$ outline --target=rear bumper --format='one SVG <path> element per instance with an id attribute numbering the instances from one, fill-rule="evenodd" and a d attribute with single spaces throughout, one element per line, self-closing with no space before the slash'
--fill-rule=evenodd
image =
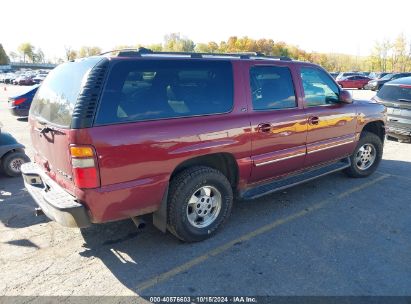
<path id="1" fill-rule="evenodd" d="M 404 125 L 400 126 L 396 125 L 393 125 L 389 123 L 388 124 L 386 127 L 386 134 L 391 137 L 404 140 L 410 140 L 411 138 L 411 125 Z"/>
<path id="2" fill-rule="evenodd" d="M 29 109 L 23 109 L 16 107 L 9 107 L 9 109 L 11 113 L 13 116 L 22 117 L 27 117 L 29 113 Z"/>
<path id="3" fill-rule="evenodd" d="M 75 227 L 80 228 L 90 226 L 91 222 L 86 207 L 77 202 L 75 198 L 68 193 L 44 173 L 42 169 L 35 163 L 26 163 L 21 166 L 21 169 L 24 183 L 29 193 L 45 214 L 46 216 L 64 226 L 69 227 Z"/>

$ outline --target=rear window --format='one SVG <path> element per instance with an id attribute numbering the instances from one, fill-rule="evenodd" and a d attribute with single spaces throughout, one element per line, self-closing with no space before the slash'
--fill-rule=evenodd
<path id="1" fill-rule="evenodd" d="M 116 63 L 111 70 L 100 104 L 95 123 L 97 125 L 139 121 L 224 113 L 231 111 L 233 104 L 233 98 L 232 67 L 230 62 L 220 61 L 161 60 L 125 61 Z"/>
<path id="2" fill-rule="evenodd" d="M 85 77 L 88 73 L 102 58 L 90 58 L 76 62 L 68 62 L 60 65 L 50 72 L 38 90 L 34 98 L 30 111 L 30 115 L 53 124 L 63 127 L 69 127 L 71 123 L 72 114 Z"/>
<path id="3" fill-rule="evenodd" d="M 405 86 L 401 86 L 385 84 L 380 90 L 377 94 L 378 97 L 383 100 L 394 101 L 399 101 L 397 100 L 406 101 L 410 101 L 411 103 L 411 86 L 409 85 Z"/>

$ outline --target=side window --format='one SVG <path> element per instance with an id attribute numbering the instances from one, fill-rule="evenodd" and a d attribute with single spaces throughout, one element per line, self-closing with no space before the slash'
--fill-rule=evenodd
<path id="1" fill-rule="evenodd" d="M 290 71 L 287 67 L 273 66 L 262 66 L 258 67 L 252 67 L 250 70 L 250 84 L 252 96 L 253 110 L 269 110 L 293 108 L 296 107 L 296 100 L 293 83 Z"/>
<path id="2" fill-rule="evenodd" d="M 230 62 L 217 61 L 213 62 L 181 60 L 141 60 L 132 62 L 128 61 L 119 62 L 113 66 L 108 79 L 107 84 L 102 96 L 95 123 L 99 125 L 115 123 L 139 121 L 224 113 L 231 111 L 233 106 L 233 82 L 232 67 Z"/>
<path id="3" fill-rule="evenodd" d="M 303 87 L 304 88 L 305 100 L 307 106 L 318 106 L 330 104 L 334 104 L 339 102 L 339 89 L 338 87 L 325 72 L 321 71 L 320 69 L 308 67 L 301 67 L 301 75 Z"/>

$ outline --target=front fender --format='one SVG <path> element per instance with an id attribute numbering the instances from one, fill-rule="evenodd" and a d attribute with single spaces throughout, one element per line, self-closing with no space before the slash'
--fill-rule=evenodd
<path id="1" fill-rule="evenodd" d="M 26 147 L 25 146 L 17 142 L 17 141 L 11 134 L 2 132 L 1 134 L 0 132 L 0 158 L 10 151 L 18 149 L 23 149 Z"/>
<path id="2" fill-rule="evenodd" d="M 386 108 L 384 105 L 374 102 L 370 101 L 365 101 L 355 100 L 355 104 L 357 108 L 357 128 L 356 133 L 359 134 L 361 133 L 365 125 L 371 122 L 375 122 L 377 121 L 382 122 L 385 127 L 387 119 L 387 115 Z"/>

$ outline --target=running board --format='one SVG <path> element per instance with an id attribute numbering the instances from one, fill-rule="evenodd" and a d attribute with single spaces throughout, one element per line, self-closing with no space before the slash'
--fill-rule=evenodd
<path id="1" fill-rule="evenodd" d="M 343 170 L 351 165 L 350 159 L 348 158 L 343 159 L 343 160 L 323 166 L 319 167 L 315 167 L 294 175 L 274 180 L 264 184 L 251 188 L 240 194 L 240 198 L 246 200 L 253 199 L 275 192 L 306 182 L 331 173 Z"/>

